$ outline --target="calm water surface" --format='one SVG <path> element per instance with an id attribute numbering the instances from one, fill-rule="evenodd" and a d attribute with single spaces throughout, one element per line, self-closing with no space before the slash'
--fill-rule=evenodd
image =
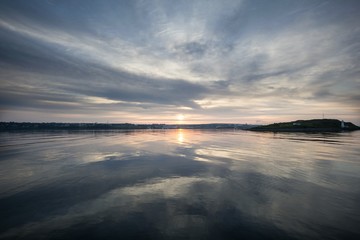
<path id="1" fill-rule="evenodd" d="M 42 132 L 0 133 L 0 239 L 241 239 L 347 239 L 360 237 L 360 132 L 319 134 L 285 133 L 279 134 L 238 131 L 160 130 L 148 131 Z"/>

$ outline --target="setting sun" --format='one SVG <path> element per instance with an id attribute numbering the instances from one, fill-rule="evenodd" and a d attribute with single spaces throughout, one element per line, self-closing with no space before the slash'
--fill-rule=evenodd
<path id="1" fill-rule="evenodd" d="M 186 117 L 182 114 L 178 114 L 176 117 L 178 121 L 183 121 L 185 118 Z"/>

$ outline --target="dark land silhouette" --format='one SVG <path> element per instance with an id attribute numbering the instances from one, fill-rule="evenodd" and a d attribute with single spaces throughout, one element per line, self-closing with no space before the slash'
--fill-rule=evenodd
<path id="1" fill-rule="evenodd" d="M 331 132 L 348 131 L 359 130 L 359 127 L 350 122 L 346 122 L 335 119 L 313 119 L 311 120 L 298 120 L 290 122 L 275 123 L 269 125 L 259 126 L 251 128 L 248 130 L 256 131 L 289 132 Z"/>

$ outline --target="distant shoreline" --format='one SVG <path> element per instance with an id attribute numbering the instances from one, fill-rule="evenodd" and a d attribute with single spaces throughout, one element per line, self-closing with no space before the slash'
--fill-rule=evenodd
<path id="1" fill-rule="evenodd" d="M 54 122 L 48 123 L 14 122 L 0 122 L 0 131 L 26 131 L 49 130 L 126 130 L 131 130 L 162 129 L 236 129 L 263 132 L 339 132 L 360 130 L 360 128 L 350 122 L 345 122 L 335 119 L 313 119 L 311 120 L 298 120 L 291 122 L 276 123 L 268 125 L 237 124 L 229 123 L 190 124 L 143 124 L 121 123 L 58 123 Z"/>
<path id="2" fill-rule="evenodd" d="M 259 126 L 247 129 L 251 131 L 274 132 L 346 132 L 351 131 L 360 130 L 359 127 L 350 122 L 346 122 L 335 119 L 314 119 L 310 120 L 298 120 L 291 122 L 286 122 L 270 124 L 271 125 Z"/>
<path id="3" fill-rule="evenodd" d="M 262 132 L 344 132 L 360 130 L 360 129 L 347 129 L 329 128 L 304 128 L 284 129 L 268 128 L 264 129 L 258 128 L 260 129 L 247 129 L 251 131 Z"/>
<path id="4" fill-rule="evenodd" d="M 260 125 L 240 124 L 213 123 L 207 124 L 141 124 L 121 123 L 117 124 L 105 123 L 48 123 L 10 122 L 0 122 L 0 131 L 31 130 L 125 130 L 148 129 L 240 129 L 244 130 L 255 127 Z"/>

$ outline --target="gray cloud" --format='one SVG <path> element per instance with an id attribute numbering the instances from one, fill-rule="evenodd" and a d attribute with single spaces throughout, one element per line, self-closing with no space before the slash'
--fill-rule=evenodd
<path id="1" fill-rule="evenodd" d="M 183 2 L 179 1 L 75 1 L 71 2 L 55 1 L 1 1 L 0 6 L 0 59 L 1 109 L 6 109 L 7 113 L 0 116 L 5 120 L 11 120 L 11 111 L 24 111 L 24 120 L 26 120 L 26 112 L 34 110 L 41 112 L 52 110 L 60 114 L 69 112 L 98 113 L 108 116 L 119 114 L 147 118 L 150 113 L 146 111 L 150 108 L 154 117 L 183 112 L 197 119 L 218 119 L 223 122 L 235 118 L 239 121 L 244 117 L 254 116 L 272 109 L 268 114 L 277 115 L 276 111 L 292 113 L 295 108 L 300 116 L 309 112 L 309 105 L 315 106 L 310 111 L 317 112 L 319 108 L 326 108 L 328 112 L 351 115 L 352 121 L 359 121 L 359 48 L 360 32 L 358 26 L 359 18 L 357 12 L 360 8 L 358 1 L 229 1 L 214 1 Z M 280 106 L 279 102 L 289 100 L 286 105 Z"/>

